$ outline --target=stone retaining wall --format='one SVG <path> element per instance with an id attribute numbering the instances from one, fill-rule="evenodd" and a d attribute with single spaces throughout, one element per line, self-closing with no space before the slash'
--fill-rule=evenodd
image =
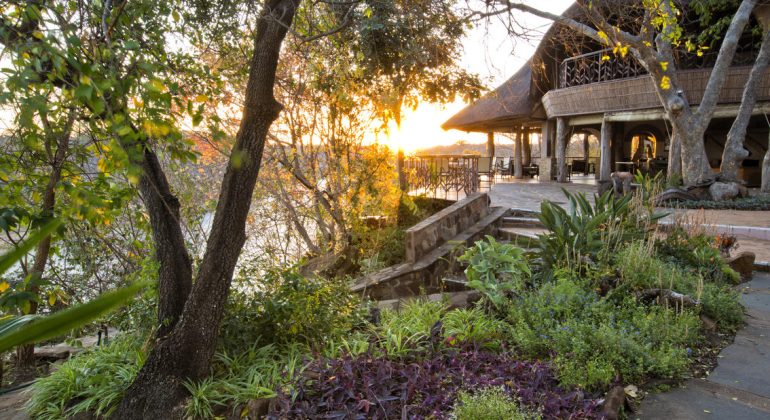
<path id="1" fill-rule="evenodd" d="M 407 262 L 415 262 L 433 250 L 444 244 L 488 215 L 490 199 L 486 193 L 476 193 L 465 198 L 429 217 L 412 227 L 406 230 L 406 256 Z"/>

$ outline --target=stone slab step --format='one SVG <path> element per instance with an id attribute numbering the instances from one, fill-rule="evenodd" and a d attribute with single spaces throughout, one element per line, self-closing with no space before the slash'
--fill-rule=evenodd
<path id="1" fill-rule="evenodd" d="M 539 219 L 534 217 L 525 217 L 511 216 L 503 217 L 502 222 L 504 227 L 536 227 L 543 226 Z"/>

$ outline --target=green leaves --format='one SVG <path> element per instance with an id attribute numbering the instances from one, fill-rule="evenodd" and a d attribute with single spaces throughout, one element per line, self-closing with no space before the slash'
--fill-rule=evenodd
<path id="1" fill-rule="evenodd" d="M 623 241 L 626 233 L 624 230 L 630 211 L 629 205 L 633 196 L 629 195 L 616 199 L 611 190 L 603 195 L 594 197 L 593 207 L 584 194 L 572 194 L 564 190 L 569 202 L 569 211 L 554 203 L 546 200 L 541 203 L 541 212 L 539 219 L 550 232 L 540 236 L 540 254 L 544 264 L 548 267 L 564 264 L 568 265 L 579 262 L 581 256 L 597 257 L 601 252 L 610 253 L 617 241 Z"/>
<path id="2" fill-rule="evenodd" d="M 138 283 L 116 291 L 105 293 L 99 297 L 87 303 L 57 312 L 51 315 L 37 318 L 19 317 L 7 318 L 0 323 L 0 353 L 19 345 L 44 340 L 62 335 L 70 330 L 77 328 L 129 301 L 135 294 L 147 285 L 146 283 Z"/>
<path id="3" fill-rule="evenodd" d="M 488 235 L 485 241 L 477 241 L 458 261 L 467 262 L 468 266 L 465 272 L 468 282 L 468 286 L 481 292 L 492 309 L 502 310 L 509 298 L 509 294 L 522 292 L 526 286 L 526 281 L 532 273 L 525 258 L 523 249 L 507 244 L 498 243 L 493 237 Z"/>
<path id="4" fill-rule="evenodd" d="M 9 269 L 29 252 L 44 238 L 51 234 L 62 225 L 62 221 L 57 219 L 47 224 L 18 246 L 9 252 L 1 256 L 0 257 L 0 275 L 4 274 Z"/>

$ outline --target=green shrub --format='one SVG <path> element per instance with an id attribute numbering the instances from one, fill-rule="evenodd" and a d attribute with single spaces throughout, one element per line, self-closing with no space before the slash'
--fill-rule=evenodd
<path id="1" fill-rule="evenodd" d="M 488 388 L 472 394 L 465 392 L 460 393 L 451 418 L 455 420 L 525 420 L 540 419 L 539 415 L 523 410 L 516 403 L 499 388 Z"/>
<path id="2" fill-rule="evenodd" d="M 739 293 L 730 287 L 711 284 L 705 284 L 702 297 L 702 310 L 704 314 L 716 322 L 720 328 L 730 331 L 734 331 L 744 324 L 744 309 L 740 302 Z"/>
<path id="3" fill-rule="evenodd" d="M 481 292 L 488 309 L 493 309 L 499 311 L 503 310 L 511 293 L 520 293 L 525 289 L 527 280 L 531 273 L 522 249 L 509 244 L 498 243 L 492 236 L 487 236 L 485 240 L 476 242 L 459 260 L 469 264 L 465 272 L 468 282 L 468 286 Z"/>
<path id="4" fill-rule="evenodd" d="M 123 393 L 133 381 L 144 361 L 145 355 L 141 348 L 143 338 L 131 335 L 120 335 L 108 345 L 87 350 L 66 361 L 53 373 L 49 376 L 41 378 L 32 386 L 32 395 L 25 408 L 32 418 L 46 420 L 60 419 L 74 416 L 79 413 L 89 412 L 99 416 L 108 416 L 122 397 Z"/>
<path id="5" fill-rule="evenodd" d="M 663 259 L 691 272 L 700 274 L 706 279 L 715 282 L 729 284 L 737 284 L 740 280 L 740 275 L 727 265 L 718 248 L 713 237 L 702 233 L 690 234 L 682 226 L 676 226 L 662 239 L 656 241 L 655 246 L 658 255 Z"/>
<path id="6" fill-rule="evenodd" d="M 225 414 L 226 409 L 236 410 L 251 401 L 257 399 L 274 397 L 278 389 L 287 385 L 300 373 L 305 349 L 300 346 L 277 347 L 271 345 L 263 347 L 255 347 L 244 353 L 233 356 L 223 353 L 216 353 L 213 365 L 214 375 L 198 382 L 185 382 L 185 386 L 191 395 L 186 408 L 187 418 L 213 418 L 217 415 Z"/>
<path id="7" fill-rule="evenodd" d="M 569 211 L 559 205 L 546 200 L 541 203 L 541 213 L 539 218 L 549 233 L 539 235 L 539 251 L 544 267 L 548 270 L 554 267 L 579 265 L 583 257 L 588 257 L 595 261 L 605 261 L 622 244 L 634 239 L 640 239 L 646 235 L 646 231 L 636 220 L 632 220 L 630 202 L 633 196 L 629 195 L 616 199 L 611 191 L 599 196 L 595 196 L 593 206 L 583 194 L 572 194 L 564 190 L 569 202 Z"/>
<path id="8" fill-rule="evenodd" d="M 616 257 L 617 267 L 623 277 L 623 287 L 617 289 L 624 293 L 653 288 L 666 288 L 689 296 L 700 301 L 702 312 L 717 323 L 720 328 L 727 330 L 734 330 L 743 323 L 743 309 L 740 303 L 738 294 L 725 284 L 724 277 L 714 276 L 712 269 L 689 269 L 674 262 L 667 262 L 659 258 L 646 243 L 637 242 L 630 245 L 620 252 Z M 684 245 L 678 245 L 682 249 L 686 249 Z"/>
<path id="9" fill-rule="evenodd" d="M 448 309 L 444 302 L 413 300 L 402 306 L 398 311 L 392 310 L 386 310 L 382 312 L 380 325 L 374 329 L 379 340 L 380 346 L 387 355 L 395 357 L 403 357 L 425 349 L 431 334 L 431 329 L 444 315 Z"/>
<path id="10" fill-rule="evenodd" d="M 512 326 L 510 336 L 516 346 L 528 357 L 548 357 L 555 352 L 554 362 L 563 383 L 596 390 L 601 389 L 610 383 L 619 372 L 627 382 L 638 382 L 652 376 L 669 378 L 681 376 L 690 365 L 685 348 L 696 342 L 700 322 L 696 314 L 690 311 L 677 312 L 661 307 L 640 305 L 632 295 L 616 301 L 598 296 L 587 281 L 560 277 L 556 282 L 544 284 L 541 288 L 526 295 L 510 311 L 509 322 Z"/>
<path id="11" fill-rule="evenodd" d="M 502 341 L 506 327 L 505 323 L 498 320 L 488 315 L 482 310 L 478 308 L 470 309 L 458 309 L 447 312 L 443 318 L 444 335 L 452 344 L 451 341 L 472 343 L 480 347 L 493 350 L 498 350 L 502 348 Z"/>
<path id="12" fill-rule="evenodd" d="M 492 317 L 479 308 L 449 310 L 445 302 L 414 300 L 407 303 L 398 310 L 386 310 L 382 312 L 380 325 L 373 328 L 373 333 L 378 339 L 381 349 L 390 357 L 404 357 L 416 352 L 424 350 L 429 345 L 433 328 L 441 320 L 442 332 L 438 338 L 442 344 L 451 346 L 461 343 L 469 343 L 485 349 L 498 350 L 502 348 L 502 340 L 507 327 L 505 323 Z M 365 351 L 364 342 L 369 343 L 364 335 L 352 339 L 359 344 L 353 346 L 360 352 Z M 346 345 L 346 340 L 342 339 L 337 346 Z"/>
<path id="13" fill-rule="evenodd" d="M 285 345 L 299 343 L 315 349 L 329 340 L 346 335 L 362 318 L 360 301 L 350 293 L 347 283 L 343 281 L 311 278 L 301 275 L 296 268 L 281 271 L 273 270 L 254 280 L 255 273 L 250 269 L 242 271 L 230 295 L 228 306 L 222 325 L 220 337 L 221 347 L 233 352 L 246 352 L 255 345 L 259 347 L 271 344 Z"/>

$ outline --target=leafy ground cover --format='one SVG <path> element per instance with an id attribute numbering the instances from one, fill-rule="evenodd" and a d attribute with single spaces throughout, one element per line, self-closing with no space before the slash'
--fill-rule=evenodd
<path id="1" fill-rule="evenodd" d="M 539 238 L 537 250 L 524 250 L 490 237 L 472 246 L 463 257 L 470 286 L 480 291 L 481 300 L 473 307 L 451 310 L 446 303 L 417 299 L 395 310 L 377 311 L 347 292 L 346 282 L 308 277 L 293 269 L 261 273 L 246 267 L 240 272 L 228 307 L 211 376 L 202 382 L 185 384 L 190 395 L 184 414 L 190 418 L 266 415 L 272 419 L 295 418 L 584 418 L 602 417 L 604 393 L 613 386 L 635 385 L 646 389 L 687 378 L 695 368 L 706 371 L 720 345 L 743 323 L 743 311 L 732 288 L 740 279 L 724 262 L 725 249 L 713 238 L 682 225 L 663 236 L 655 228 L 656 215 L 645 194 L 619 199 L 602 195 L 591 205 L 585 197 L 568 195 L 570 211 L 545 201 L 541 219 L 550 230 Z M 108 415 L 144 361 L 147 331 L 140 328 L 138 334 L 127 336 L 105 348 L 89 351 L 63 364 L 59 370 L 37 383 L 28 410 L 35 418 L 52 419 L 84 413 Z M 130 312 L 153 307 L 136 305 Z"/>
<path id="2" fill-rule="evenodd" d="M 702 200 L 686 200 L 661 203 L 665 207 L 689 209 L 724 210 L 744 210 L 765 211 L 770 210 L 770 196 L 766 195 L 755 196 L 722 201 Z"/>

